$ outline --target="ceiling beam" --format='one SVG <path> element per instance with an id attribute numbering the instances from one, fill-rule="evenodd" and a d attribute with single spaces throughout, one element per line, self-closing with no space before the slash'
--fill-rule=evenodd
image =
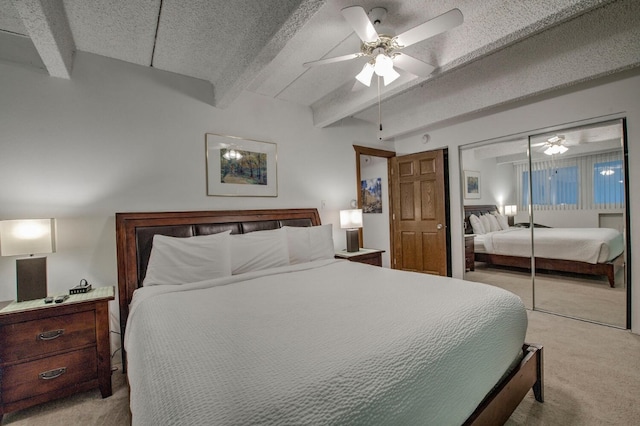
<path id="1" fill-rule="evenodd" d="M 260 51 L 246 66 L 240 75 L 229 73 L 221 81 L 213 82 L 216 90 L 216 98 L 215 102 L 217 107 L 225 108 L 231 104 L 239 95 L 260 73 L 278 54 L 285 46 L 317 11 L 323 6 L 326 0 L 302 0 L 298 6 L 291 14 L 286 21 L 276 32 Z"/>
<path id="2" fill-rule="evenodd" d="M 429 81 L 413 90 L 410 94 L 404 93 L 382 104 L 384 130 L 382 134 L 382 139 L 389 139 L 420 130 L 453 119 L 480 112 L 498 106 L 544 94 L 552 90 L 564 88 L 630 69 L 640 67 L 640 3 L 635 0 L 623 0 L 589 12 L 561 26 L 554 27 L 493 54 Z M 356 117 L 373 122 L 376 118 L 377 111 L 371 108 Z"/>
<path id="3" fill-rule="evenodd" d="M 12 0 L 21 17 L 30 37 L 50 75 L 58 78 L 70 79 L 75 49 L 75 45 L 62 0 Z"/>

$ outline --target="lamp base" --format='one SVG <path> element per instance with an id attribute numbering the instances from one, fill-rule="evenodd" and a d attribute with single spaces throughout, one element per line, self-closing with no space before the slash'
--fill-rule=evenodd
<path id="1" fill-rule="evenodd" d="M 347 245 L 347 252 L 358 252 L 359 250 L 359 239 L 358 230 L 356 229 L 349 229 L 346 231 Z"/>
<path id="2" fill-rule="evenodd" d="M 510 226 L 514 226 L 514 216 L 509 215 L 508 217 L 507 215 L 508 225 Z"/>
<path id="3" fill-rule="evenodd" d="M 30 300 L 41 299 L 47 297 L 47 276 L 46 257 L 29 257 L 31 258 L 19 259 L 16 260 L 17 281 L 17 301 L 20 302 Z"/>

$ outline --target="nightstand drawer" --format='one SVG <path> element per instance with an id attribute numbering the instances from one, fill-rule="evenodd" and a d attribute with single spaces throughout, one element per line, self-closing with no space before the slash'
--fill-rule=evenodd
<path id="1" fill-rule="evenodd" d="M 360 263 L 368 264 L 376 266 L 382 266 L 381 255 L 381 253 L 373 253 L 369 254 L 358 257 L 357 262 Z"/>
<path id="2" fill-rule="evenodd" d="M 84 382 L 97 379 L 97 359 L 95 346 L 85 349 L 21 364 L 17 364 L 4 369 L 2 383 L 2 398 L 4 403 L 14 402 L 25 398 L 63 389 Z"/>
<path id="3" fill-rule="evenodd" d="M 95 343 L 96 339 L 95 324 L 95 315 L 93 310 L 76 313 L 7 325 L 0 328 L 0 341 L 4 342 L 0 350 L 0 361 L 4 363 L 30 358 L 62 350 L 69 349 Z"/>

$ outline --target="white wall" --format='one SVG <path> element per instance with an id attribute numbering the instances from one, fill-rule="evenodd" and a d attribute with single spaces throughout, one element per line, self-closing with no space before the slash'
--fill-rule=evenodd
<path id="1" fill-rule="evenodd" d="M 382 194 L 382 213 L 371 213 L 363 214 L 363 244 L 365 248 L 371 248 L 385 250 L 382 256 L 382 267 L 390 267 L 390 237 L 388 177 L 387 166 L 387 159 L 382 157 L 366 156 L 361 155 L 361 180 L 381 178 Z M 369 158 L 368 162 L 363 161 L 364 157 Z"/>
<path id="2" fill-rule="evenodd" d="M 216 109 L 203 101 L 210 97 L 209 86 L 200 81 L 78 51 L 71 80 L 62 80 L 5 63 L 0 64 L 0 219 L 53 217 L 57 219 L 57 252 L 48 256 L 48 286 L 50 294 L 62 294 L 84 277 L 95 286 L 117 285 L 114 213 L 128 211 L 151 211 L 310 207 L 318 207 L 323 223 L 333 223 L 335 244 L 343 243 L 345 233 L 339 229 L 338 210 L 349 207 L 350 200 L 356 198 L 353 144 L 361 144 L 376 140 L 375 126 L 354 119 L 326 129 L 314 128 L 310 109 L 245 93 L 227 110 Z M 278 143 L 278 198 L 232 197 L 210 197 L 206 195 L 204 134 L 208 132 L 231 135 Z M 15 257 L 1 257 L 0 262 L 0 300 L 15 299 Z M 117 305 L 112 304 L 112 313 L 117 314 Z"/>
<path id="3" fill-rule="evenodd" d="M 461 155 L 462 173 L 466 170 L 479 172 L 480 176 L 480 199 L 464 199 L 464 205 L 485 205 L 492 204 L 500 206 L 516 204 L 516 187 L 515 187 L 513 166 L 509 164 L 497 164 L 496 158 L 480 159 L 476 159 L 472 150 L 462 150 Z M 453 155 L 458 154 L 456 149 Z"/>
<path id="4" fill-rule="evenodd" d="M 629 158 L 629 180 L 631 198 L 628 202 L 631 214 L 631 228 L 627 234 L 632 243 L 631 265 L 640 269 L 640 265 L 640 234 L 640 201 L 637 184 L 640 180 L 640 72 L 636 69 L 585 84 L 549 93 L 535 99 L 504 107 L 445 126 L 423 130 L 418 134 L 413 134 L 396 140 L 395 144 L 398 155 L 449 147 L 452 251 L 453 275 L 461 278 L 464 273 L 464 261 L 461 171 L 458 150 L 458 146 L 525 132 L 537 133 L 534 130 L 577 122 L 582 120 L 626 117 Z M 632 332 L 640 334 L 640 291 L 632 291 Z M 640 270 L 634 270 L 632 276 L 632 288 L 640 290 Z M 426 147 L 422 142 L 422 136 L 426 131 L 432 138 Z"/>

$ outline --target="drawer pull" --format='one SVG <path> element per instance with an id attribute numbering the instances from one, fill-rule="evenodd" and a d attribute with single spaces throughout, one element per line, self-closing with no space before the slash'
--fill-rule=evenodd
<path id="1" fill-rule="evenodd" d="M 60 376 L 66 372 L 67 368 L 68 367 L 63 367 L 59 368 L 43 372 L 39 374 L 39 378 L 45 380 L 51 380 L 56 378 Z"/>
<path id="2" fill-rule="evenodd" d="M 57 338 L 64 334 L 64 329 L 59 329 L 57 330 L 48 331 L 40 333 L 37 337 L 37 340 L 46 341 L 52 340 Z"/>

